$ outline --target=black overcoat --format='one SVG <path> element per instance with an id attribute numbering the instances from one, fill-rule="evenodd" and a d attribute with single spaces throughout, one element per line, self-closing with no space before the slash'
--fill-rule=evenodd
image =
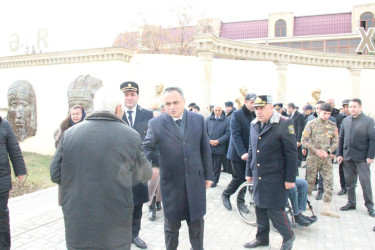
<path id="1" fill-rule="evenodd" d="M 246 166 L 246 176 L 253 176 L 254 193 L 253 194 L 256 205 L 262 208 L 278 208 L 285 207 L 287 203 L 287 191 L 285 188 L 285 182 L 289 182 L 294 183 L 296 178 L 298 154 L 297 151 L 296 138 L 293 123 L 290 119 L 280 115 L 278 112 L 274 111 L 273 115 L 269 121 L 261 131 L 260 126 L 260 122 L 256 119 L 251 123 L 249 149 L 249 155 Z"/>
<path id="2" fill-rule="evenodd" d="M 52 162 L 50 166 L 51 180 L 56 183 L 61 184 L 62 196 L 62 207 L 64 216 L 66 241 L 68 249 L 130 249 L 132 232 L 133 197 L 132 190 L 132 178 L 144 182 L 149 180 L 152 174 L 151 165 L 146 159 L 141 144 L 141 139 L 138 133 L 129 127 L 117 116 L 108 112 L 93 112 L 83 121 L 65 131 L 56 151 Z"/>
<path id="3" fill-rule="evenodd" d="M 245 105 L 242 108 L 236 111 L 232 115 L 230 125 L 230 139 L 229 146 L 227 154 L 227 158 L 232 161 L 242 162 L 241 156 L 246 153 L 247 153 L 249 144 L 249 137 L 250 125 L 251 121 L 255 118 L 254 112 L 250 112 Z"/>
<path id="4" fill-rule="evenodd" d="M 157 164 L 160 168 L 160 180 L 161 192 L 163 199 L 165 217 L 169 220 L 178 221 L 190 219 L 192 221 L 202 218 L 206 212 L 206 197 L 205 180 L 212 180 L 213 178 L 210 147 L 204 120 L 203 115 L 185 111 L 186 121 L 184 135 L 181 134 L 172 118 L 168 114 L 163 114 L 149 121 L 148 132 L 143 144 L 146 156 L 150 160 L 156 160 L 152 158 L 158 145 L 159 152 L 159 159 Z"/>
<path id="5" fill-rule="evenodd" d="M 153 112 L 149 110 L 141 108 L 138 104 L 136 110 L 136 115 L 135 120 L 133 124 L 133 129 L 137 131 L 140 134 L 142 141 L 144 140 L 147 132 L 148 126 L 148 121 L 153 118 Z M 133 188 L 132 186 L 133 194 L 133 198 L 134 206 L 135 206 L 148 202 L 149 198 L 148 189 L 148 183 L 142 183 L 134 179 L 133 180 Z M 127 117 L 128 116 L 124 114 L 123 116 L 123 120 L 128 124 L 129 124 Z"/>
<path id="6" fill-rule="evenodd" d="M 0 192 L 4 192 L 8 191 L 12 189 L 11 176 L 11 170 L 10 166 L 9 159 L 11 160 L 14 172 L 16 176 L 25 175 L 26 171 L 25 163 L 23 157 L 17 138 L 10 124 L 7 120 L 0 117 Z"/>

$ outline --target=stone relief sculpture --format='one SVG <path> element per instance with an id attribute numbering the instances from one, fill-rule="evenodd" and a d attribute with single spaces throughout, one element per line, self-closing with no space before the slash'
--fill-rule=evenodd
<path id="1" fill-rule="evenodd" d="M 160 111 L 161 109 L 162 104 L 163 106 L 163 101 L 162 97 L 164 88 L 164 84 L 160 82 L 161 83 L 156 84 L 155 87 L 155 95 L 151 100 L 151 109 L 156 111 Z"/>
<path id="2" fill-rule="evenodd" d="M 68 99 L 69 109 L 76 105 L 80 105 L 83 106 L 87 115 L 93 111 L 93 100 L 96 92 L 99 88 L 103 86 L 101 80 L 92 76 L 88 75 L 80 75 L 73 81 L 70 84 L 67 91 Z"/>
<path id="3" fill-rule="evenodd" d="M 36 98 L 35 93 L 31 83 L 25 80 L 20 80 L 15 82 L 9 87 L 8 92 L 8 108 L 7 119 L 11 124 L 16 135 L 19 141 L 21 142 L 28 137 L 35 136 L 37 128 L 37 121 Z"/>
<path id="4" fill-rule="evenodd" d="M 243 106 L 245 102 L 245 98 L 248 92 L 248 90 L 246 86 L 242 86 L 239 90 L 241 95 L 240 97 L 235 100 L 235 101 L 237 104 L 237 109 L 239 109 Z"/>
<path id="5" fill-rule="evenodd" d="M 308 103 L 312 106 L 315 107 L 317 102 L 318 101 L 320 100 L 321 92 L 321 90 L 320 89 L 316 89 L 312 91 L 311 94 L 311 95 L 313 99 Z"/>

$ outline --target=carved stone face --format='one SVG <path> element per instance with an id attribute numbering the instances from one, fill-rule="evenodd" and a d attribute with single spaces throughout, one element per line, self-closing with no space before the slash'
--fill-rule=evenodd
<path id="1" fill-rule="evenodd" d="M 321 91 L 319 89 L 315 89 L 317 90 L 312 91 L 312 96 L 314 99 L 315 100 L 319 100 L 320 99 Z"/>
<path id="2" fill-rule="evenodd" d="M 11 85 L 8 91 L 8 105 L 9 109 L 7 117 L 8 121 L 10 122 L 17 137 L 19 141 L 23 141 L 27 137 L 35 135 L 36 129 L 36 105 L 35 94 L 33 89 L 30 83 L 26 81 L 18 81 Z"/>

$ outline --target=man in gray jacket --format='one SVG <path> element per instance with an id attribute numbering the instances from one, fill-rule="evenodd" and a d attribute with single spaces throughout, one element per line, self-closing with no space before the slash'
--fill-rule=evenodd
<path id="1" fill-rule="evenodd" d="M 375 217 L 374 203 L 373 202 L 370 174 L 370 164 L 374 162 L 375 150 L 375 120 L 362 113 L 362 103 L 360 99 L 354 98 L 349 103 L 349 110 L 351 115 L 343 120 L 339 137 L 339 146 L 337 150 L 338 159 L 337 160 L 339 165 L 343 160 L 344 168 L 344 172 L 346 184 L 346 188 L 348 193 L 348 201 L 346 205 L 340 208 L 341 211 L 344 211 L 356 209 L 356 201 L 355 188 L 357 183 L 358 175 L 360 180 L 366 207 L 370 216 Z"/>
<path id="2" fill-rule="evenodd" d="M 95 111 L 86 117 L 84 121 L 66 130 L 56 152 L 50 167 L 52 181 L 61 185 L 62 195 L 62 206 L 65 224 L 66 243 L 68 249 L 130 249 L 131 244 L 133 203 L 132 186 L 132 177 L 142 182 L 148 181 L 152 174 L 150 162 L 146 160 L 141 146 L 142 142 L 139 134 L 134 130 L 128 127 L 122 119 L 115 115 L 115 110 L 121 107 L 120 97 L 114 97 L 115 91 L 112 96 L 105 93 L 101 94 L 100 89 L 96 94 L 94 102 Z"/>

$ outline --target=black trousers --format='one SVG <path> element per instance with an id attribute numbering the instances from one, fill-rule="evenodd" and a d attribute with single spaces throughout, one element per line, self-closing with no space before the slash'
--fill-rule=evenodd
<path id="1" fill-rule="evenodd" d="M 256 239 L 263 242 L 269 242 L 269 235 L 270 227 L 269 220 L 271 220 L 275 228 L 276 228 L 283 238 L 283 242 L 285 242 L 292 238 L 294 235 L 290 225 L 291 225 L 284 208 L 261 208 L 256 205 L 257 228 Z"/>
<path id="2" fill-rule="evenodd" d="M 1 192 L 0 195 L 0 249 L 5 250 L 11 249 L 10 248 L 11 244 L 10 229 L 9 218 L 8 201 L 9 195 L 9 191 L 5 191 L 7 192 Z"/>
<path id="3" fill-rule="evenodd" d="M 202 218 L 194 221 L 186 220 L 188 225 L 189 231 L 189 237 L 191 245 L 193 250 L 203 250 L 204 225 L 204 219 Z M 165 216 L 164 223 L 164 228 L 165 240 L 166 250 L 176 250 L 178 246 L 179 230 L 181 226 L 181 221 L 174 221 L 168 220 Z"/>
<path id="4" fill-rule="evenodd" d="M 211 154 L 212 158 L 213 170 L 213 182 L 218 184 L 220 176 L 221 172 L 221 165 L 223 161 L 224 155 L 218 154 Z"/>
<path id="5" fill-rule="evenodd" d="M 232 175 L 232 179 L 230 183 L 229 183 L 227 187 L 223 192 L 224 195 L 229 196 L 235 193 L 238 188 L 242 183 L 246 181 L 245 177 L 246 163 L 245 161 L 239 162 L 235 161 L 231 161 L 232 167 L 232 171 L 233 171 Z"/>
<path id="6" fill-rule="evenodd" d="M 344 168 L 343 163 L 342 161 L 339 165 L 339 170 L 340 184 L 341 188 L 345 188 L 346 184 L 344 172 Z"/>
<path id="7" fill-rule="evenodd" d="M 227 156 L 225 154 L 223 161 L 223 168 L 224 172 L 228 172 L 226 173 L 232 174 L 232 170 L 231 161 L 225 157 Z"/>
<path id="8" fill-rule="evenodd" d="M 133 238 L 138 236 L 141 227 L 142 209 L 143 204 L 138 205 L 134 206 L 133 214 L 132 227 L 132 236 Z"/>

